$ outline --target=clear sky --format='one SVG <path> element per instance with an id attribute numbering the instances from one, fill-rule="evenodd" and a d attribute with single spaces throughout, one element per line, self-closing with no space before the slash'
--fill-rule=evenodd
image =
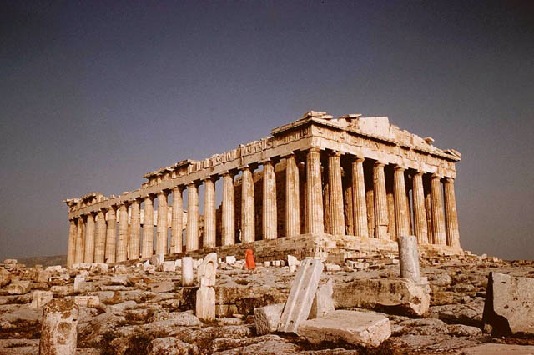
<path id="1" fill-rule="evenodd" d="M 463 161 L 458 164 L 457 197 L 462 242 L 465 249 L 510 259 L 534 258 L 534 2 L 530 0 L 364 1 L 31 1 L 4 0 L 0 5 L 0 258 L 66 254 L 68 228 L 67 209 L 61 200 L 94 191 L 115 195 L 140 187 L 145 173 L 187 158 L 201 159 L 268 135 L 273 127 L 298 119 L 306 110 L 326 111 L 334 115 L 353 113 L 388 116 L 392 123 L 421 136 L 433 136 L 439 148 L 454 148 L 462 152 Z"/>

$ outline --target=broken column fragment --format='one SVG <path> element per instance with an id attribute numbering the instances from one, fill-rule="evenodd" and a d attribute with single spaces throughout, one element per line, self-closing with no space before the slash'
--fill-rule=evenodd
<path id="1" fill-rule="evenodd" d="M 44 308 L 41 335 L 39 346 L 39 355 L 73 355 L 76 353 L 77 341 L 78 307 L 72 298 L 56 299 L 49 302 Z"/>
<path id="2" fill-rule="evenodd" d="M 417 247 L 417 240 L 415 236 L 399 236 L 398 242 L 400 263 L 400 277 L 409 279 L 415 281 L 416 283 L 420 282 L 420 270 L 419 255 Z"/>
<path id="3" fill-rule="evenodd" d="M 200 319 L 206 321 L 211 321 L 215 319 L 215 291 L 214 289 L 216 277 L 217 261 L 217 253 L 209 253 L 198 267 L 198 279 L 200 287 L 196 294 L 196 316 Z"/>
<path id="4" fill-rule="evenodd" d="M 332 297 L 333 293 L 333 280 L 329 279 L 327 283 L 318 287 L 310 312 L 309 319 L 319 318 L 324 316 L 331 312 L 335 311 L 335 305 Z"/>
<path id="5" fill-rule="evenodd" d="M 256 335 L 262 335 L 275 332 L 276 331 L 281 318 L 282 313 L 284 308 L 284 303 L 279 303 L 273 304 L 267 306 L 254 309 L 254 319 L 256 330 Z"/>
<path id="6" fill-rule="evenodd" d="M 301 264 L 291 287 L 289 296 L 284 308 L 278 329 L 281 332 L 296 332 L 300 323 L 308 318 L 310 311 L 317 289 L 324 266 L 320 259 L 306 258 Z"/>
<path id="7" fill-rule="evenodd" d="M 194 274 L 193 259 L 190 257 L 184 257 L 182 260 L 182 286 L 186 287 L 191 286 L 193 286 L 194 282 Z"/>

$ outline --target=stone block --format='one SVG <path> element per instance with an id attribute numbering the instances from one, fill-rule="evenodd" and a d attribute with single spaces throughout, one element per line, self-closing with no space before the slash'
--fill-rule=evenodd
<path id="1" fill-rule="evenodd" d="M 42 307 L 53 299 L 53 293 L 50 291 L 43 291 L 37 290 L 32 292 L 32 302 L 30 306 L 32 308 L 40 308 Z"/>
<path id="2" fill-rule="evenodd" d="M 330 342 L 337 342 L 342 341 L 353 344 L 365 346 L 376 347 L 389 338 L 391 334 L 391 328 L 389 319 L 383 315 L 369 312 L 362 312 L 343 310 L 338 310 L 328 314 L 324 317 L 307 320 L 301 323 L 298 328 L 298 335 L 305 338 L 311 343 Z"/>
<path id="3" fill-rule="evenodd" d="M 150 290 L 153 292 L 160 293 L 164 293 L 173 292 L 175 288 L 175 286 L 173 282 L 169 281 L 162 281 L 150 285 Z"/>
<path id="4" fill-rule="evenodd" d="M 166 261 L 162 263 L 161 267 L 163 272 L 175 272 L 176 268 L 175 262 L 173 261 Z"/>
<path id="5" fill-rule="evenodd" d="M 335 311 L 335 305 L 332 297 L 333 293 L 333 280 L 329 279 L 327 283 L 318 287 L 310 312 L 310 319 L 323 317 L 332 312 Z"/>
<path id="6" fill-rule="evenodd" d="M 300 266 L 291 287 L 289 296 L 284 309 L 278 329 L 278 331 L 285 332 L 296 332 L 300 323 L 308 318 L 310 311 L 324 266 L 320 260 L 311 258 L 306 258 Z"/>
<path id="7" fill-rule="evenodd" d="M 0 287 L 3 287 L 7 285 L 11 282 L 11 274 L 5 269 L 0 267 Z"/>
<path id="8" fill-rule="evenodd" d="M 197 292 L 196 297 L 196 306 L 195 304 L 196 313 L 195 313 L 198 318 L 204 321 L 213 321 L 215 318 L 215 291 L 213 287 L 200 287 Z"/>
<path id="9" fill-rule="evenodd" d="M 76 353 L 77 345 L 77 338 L 78 308 L 73 299 L 54 299 L 44 307 L 40 342 L 39 345 L 39 355 L 57 355 L 55 354 L 73 355 Z"/>
<path id="10" fill-rule="evenodd" d="M 88 296 L 75 296 L 74 299 L 74 303 L 80 307 L 95 308 L 99 307 L 100 304 L 100 300 L 98 296 L 94 295 L 90 295 Z"/>
<path id="11" fill-rule="evenodd" d="M 31 286 L 29 281 L 20 281 L 16 280 L 18 281 L 12 281 L 7 287 L 7 293 L 17 295 L 24 294 L 28 293 L 31 289 Z"/>
<path id="12" fill-rule="evenodd" d="M 483 323 L 489 325 L 493 336 L 504 336 L 512 334 L 534 334 L 534 278 L 514 277 L 505 274 L 493 272 L 489 274 L 483 316 Z"/>
<path id="13" fill-rule="evenodd" d="M 399 251 L 400 265 L 400 274 L 401 278 L 405 278 L 410 279 L 416 282 L 420 282 L 420 270 L 419 255 L 417 247 L 417 240 L 415 236 L 400 236 L 398 240 Z"/>
<path id="14" fill-rule="evenodd" d="M 217 253 L 210 253 L 204 258 L 202 263 L 199 265 L 197 273 L 198 281 L 200 287 L 211 287 L 215 286 L 216 276 L 216 271 L 218 266 L 217 261 Z"/>
<path id="15" fill-rule="evenodd" d="M 256 330 L 257 335 L 262 335 L 275 332 L 276 331 L 281 318 L 282 313 L 284 308 L 284 303 L 278 303 L 254 309 L 254 319 Z"/>
<path id="16" fill-rule="evenodd" d="M 194 274 L 193 259 L 190 257 L 184 257 L 182 260 L 182 286 L 186 287 L 193 286 L 194 284 Z"/>
<path id="17" fill-rule="evenodd" d="M 236 257 L 234 256 L 226 256 L 225 261 L 228 264 L 234 264 L 236 261 Z"/>

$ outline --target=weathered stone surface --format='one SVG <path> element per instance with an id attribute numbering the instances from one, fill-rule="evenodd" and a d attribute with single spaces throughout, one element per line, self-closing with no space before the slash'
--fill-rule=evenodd
<path id="1" fill-rule="evenodd" d="M 408 279 L 358 279 L 348 283 L 334 285 L 334 301 L 338 309 L 348 308 L 363 307 L 375 308 L 380 307 L 395 307 L 397 311 L 412 315 L 422 315 L 428 312 L 431 298 L 429 285 L 422 278 L 422 283 L 418 284 Z"/>
<path id="2" fill-rule="evenodd" d="M 329 313 L 335 311 L 335 305 L 332 297 L 333 293 L 333 280 L 329 279 L 327 283 L 318 287 L 310 312 L 309 319 L 323 317 Z"/>
<path id="3" fill-rule="evenodd" d="M 284 308 L 284 303 L 278 303 L 254 309 L 254 321 L 257 335 L 261 335 L 275 332 L 276 331 L 281 318 L 282 313 Z"/>
<path id="4" fill-rule="evenodd" d="M 488 282 L 483 317 L 483 322 L 491 326 L 492 335 L 497 336 L 521 333 L 528 334 L 534 334 L 534 278 L 514 277 L 505 274 L 492 272 L 488 277 Z"/>
<path id="5" fill-rule="evenodd" d="M 43 320 L 39 350 L 39 355 L 73 355 L 76 353 L 77 341 L 78 307 L 72 299 L 54 299 L 44 307 Z"/>
<path id="6" fill-rule="evenodd" d="M 186 287 L 195 285 L 194 284 L 194 276 L 193 259 L 190 257 L 184 257 L 182 260 L 182 286 Z"/>
<path id="7" fill-rule="evenodd" d="M 173 282 L 169 281 L 161 281 L 163 282 L 154 283 L 150 285 L 150 290 L 153 292 L 162 293 L 173 292 L 175 288 L 175 284 Z"/>
<path id="8" fill-rule="evenodd" d="M 43 291 L 37 290 L 32 292 L 32 302 L 30 306 L 30 307 L 35 308 L 40 308 L 42 307 L 53 299 L 53 293 L 50 291 Z"/>
<path id="9" fill-rule="evenodd" d="M 298 328 L 298 335 L 305 338 L 311 343 L 330 342 L 337 342 L 341 341 L 366 346 L 376 347 L 391 336 L 390 320 L 383 315 L 375 313 L 342 310 L 338 310 L 328 314 L 324 317 L 307 320 L 301 323 Z"/>
<path id="10" fill-rule="evenodd" d="M 506 354 L 521 355 L 530 355 L 534 354 L 534 346 L 532 345 L 499 344 L 493 343 L 489 343 L 467 348 L 462 349 L 462 354 L 467 355 L 502 355 Z"/>
<path id="11" fill-rule="evenodd" d="M 197 271 L 198 277 L 198 282 L 201 287 L 211 287 L 215 286 L 216 272 L 218 265 L 217 253 L 211 253 L 207 255 L 199 266 Z"/>
<path id="12" fill-rule="evenodd" d="M 308 318 L 311 308 L 324 266 L 322 262 L 318 259 L 306 258 L 301 264 L 291 287 L 290 293 L 282 314 L 280 323 L 278 327 L 278 331 L 285 332 L 296 332 L 300 323 Z"/>
<path id="13" fill-rule="evenodd" d="M 0 288 L 5 286 L 11 282 L 11 277 L 9 271 L 1 267 L 0 268 Z"/>
<path id="14" fill-rule="evenodd" d="M 187 343 L 175 338 L 157 338 L 152 340 L 148 348 L 149 354 L 176 355 L 184 354 L 185 355 L 193 355 L 200 354 L 198 347 L 194 344 Z"/>
<path id="15" fill-rule="evenodd" d="M 417 240 L 415 236 L 404 236 L 400 235 L 398 241 L 399 248 L 400 268 L 400 278 L 406 278 L 412 280 L 417 283 L 420 281 L 420 270 L 419 255 L 417 247 Z"/>
<path id="16" fill-rule="evenodd" d="M 196 297 L 196 316 L 200 319 L 206 321 L 211 321 L 215 319 L 215 292 L 213 287 L 200 287 L 197 292 Z"/>
<path id="17" fill-rule="evenodd" d="M 18 281 L 13 281 L 7 286 L 7 290 L 8 294 L 19 295 L 28 293 L 31 289 L 31 286 L 29 281 L 24 281 L 16 280 Z"/>

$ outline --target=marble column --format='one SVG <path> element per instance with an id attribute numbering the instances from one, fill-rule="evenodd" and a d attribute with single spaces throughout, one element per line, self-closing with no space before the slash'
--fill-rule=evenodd
<path id="1" fill-rule="evenodd" d="M 128 246 L 128 260 L 134 260 L 139 259 L 140 253 L 140 201 L 136 198 L 131 204 L 131 212 L 130 231 L 129 229 L 130 234 Z"/>
<path id="2" fill-rule="evenodd" d="M 321 171 L 320 152 L 320 148 L 311 148 L 308 152 L 306 159 L 306 209 L 307 215 L 306 219 L 307 225 L 307 232 L 311 234 L 324 234 L 324 216 L 322 194 Z"/>
<path id="3" fill-rule="evenodd" d="M 446 235 L 444 214 L 443 201 L 443 190 L 441 182 L 441 178 L 436 174 L 433 174 L 431 178 L 431 186 L 432 208 L 432 219 L 433 231 L 434 243 L 440 245 L 446 245 Z"/>
<path id="4" fill-rule="evenodd" d="M 428 237 L 427 242 L 431 244 L 434 243 L 433 231 L 432 214 L 432 204 L 431 183 L 430 178 L 432 174 L 423 174 L 423 182 L 425 201 L 426 219 L 427 227 L 427 231 Z"/>
<path id="5" fill-rule="evenodd" d="M 116 238 L 116 213 L 115 206 L 111 206 L 107 212 L 107 232 L 106 239 L 105 262 L 107 263 L 115 263 Z"/>
<path id="6" fill-rule="evenodd" d="M 167 254 L 168 225 L 168 192 L 165 190 L 159 192 L 157 196 L 158 200 L 158 213 L 157 232 L 156 255 Z"/>
<path id="7" fill-rule="evenodd" d="M 285 193 L 285 237 L 293 237 L 300 234 L 300 184 L 299 169 L 297 165 L 295 154 L 290 154 L 286 159 Z"/>
<path id="8" fill-rule="evenodd" d="M 117 245 L 116 262 L 122 262 L 127 260 L 127 248 L 129 224 L 128 221 L 128 206 L 125 202 L 119 206 L 119 218 L 118 222 L 119 226 L 119 233 Z"/>
<path id="9" fill-rule="evenodd" d="M 391 240 L 395 241 L 397 236 L 396 233 L 396 227 L 395 208 L 394 185 L 393 171 L 386 168 L 385 167 L 386 187 L 386 197 L 388 213 L 388 235 Z"/>
<path id="10" fill-rule="evenodd" d="M 405 171 L 404 167 L 396 166 L 394 169 L 394 201 L 395 199 L 394 207 L 395 205 L 396 234 L 398 239 L 401 236 L 406 236 L 410 235 L 410 220 L 408 210 L 408 203 L 406 194 Z"/>
<path id="11" fill-rule="evenodd" d="M 382 163 L 377 161 L 374 166 L 373 174 L 374 182 L 374 188 L 375 232 L 375 237 L 382 239 L 388 239 L 388 235 L 387 231 L 389 222 L 388 219 L 388 212 L 386 192 L 385 183 L 385 173 L 384 169 L 385 165 Z"/>
<path id="12" fill-rule="evenodd" d="M 461 249 L 459 231 L 457 214 L 456 205 L 456 201 L 454 183 L 454 179 L 450 178 L 445 178 L 444 181 L 445 203 L 445 215 L 446 227 L 447 245 L 448 245 L 454 248 Z"/>
<path id="13" fill-rule="evenodd" d="M 233 245 L 235 240 L 235 223 L 234 218 L 235 214 L 234 207 L 234 184 L 233 175 L 229 172 L 223 173 L 223 189 L 222 212 L 222 240 L 223 246 L 229 245 Z"/>
<path id="14" fill-rule="evenodd" d="M 94 216 L 91 212 L 87 216 L 84 243 L 84 263 L 93 263 L 94 257 L 94 243 L 95 225 Z"/>
<path id="15" fill-rule="evenodd" d="M 355 236 L 354 227 L 354 216 L 353 205 L 352 184 L 351 179 L 344 181 L 344 200 L 345 222 L 345 234 Z"/>
<path id="16" fill-rule="evenodd" d="M 107 227 L 104 212 L 103 210 L 100 210 L 97 215 L 96 225 L 95 244 L 94 263 L 103 263 L 104 261 L 105 250 L 106 232 Z"/>
<path id="17" fill-rule="evenodd" d="M 345 235 L 345 224 L 344 209 L 343 194 L 340 159 L 340 152 L 331 152 L 328 158 L 328 177 L 330 189 L 330 193 L 329 197 L 330 201 L 330 233 L 334 235 Z"/>
<path id="18" fill-rule="evenodd" d="M 69 227 L 68 244 L 67 265 L 68 267 L 72 267 L 74 263 L 76 250 L 76 243 L 77 227 L 77 223 L 76 219 L 72 219 L 70 220 L 69 221 Z"/>
<path id="19" fill-rule="evenodd" d="M 154 241 L 154 197 L 151 195 L 144 197 L 144 210 L 143 233 L 142 254 L 142 258 L 149 258 L 153 255 L 154 251 L 153 247 Z"/>
<path id="20" fill-rule="evenodd" d="M 419 244 L 424 244 L 428 243 L 428 236 L 427 227 L 425 199 L 423 183 L 422 179 L 423 173 L 421 172 L 416 172 L 413 177 L 413 194 L 412 194 L 414 213 L 414 233 L 416 237 Z"/>
<path id="21" fill-rule="evenodd" d="M 171 254 L 182 253 L 183 239 L 183 221 L 184 217 L 183 208 L 183 186 L 178 186 L 173 189 L 173 197 L 172 220 L 171 232 L 170 251 Z"/>
<path id="22" fill-rule="evenodd" d="M 204 180 L 204 237 L 203 248 L 212 248 L 216 247 L 216 221 L 215 198 L 215 182 L 216 178 L 210 177 Z"/>
<path id="23" fill-rule="evenodd" d="M 366 200 L 365 183 L 363 164 L 364 158 L 357 157 L 352 163 L 352 191 L 353 201 L 354 223 L 354 234 L 358 237 L 369 237 L 368 229 L 367 212 Z"/>
<path id="24" fill-rule="evenodd" d="M 277 235 L 277 215 L 276 192 L 276 186 L 275 163 L 270 160 L 263 163 L 263 200 L 262 217 L 263 235 L 263 239 L 276 239 Z"/>
<path id="25" fill-rule="evenodd" d="M 249 243 L 254 242 L 255 238 L 254 221 L 254 193 L 253 170 L 248 165 L 243 168 L 242 180 L 241 209 L 241 221 L 242 243 Z"/>
<path id="26" fill-rule="evenodd" d="M 198 185 L 195 183 L 191 183 L 187 185 L 188 195 L 188 220 L 186 234 L 186 252 L 198 250 L 199 246 L 199 196 Z"/>
<path id="27" fill-rule="evenodd" d="M 84 236 L 83 238 L 84 230 L 84 225 L 83 216 L 79 216 L 77 219 L 77 226 L 76 245 L 74 263 L 83 263 L 84 259 Z"/>

